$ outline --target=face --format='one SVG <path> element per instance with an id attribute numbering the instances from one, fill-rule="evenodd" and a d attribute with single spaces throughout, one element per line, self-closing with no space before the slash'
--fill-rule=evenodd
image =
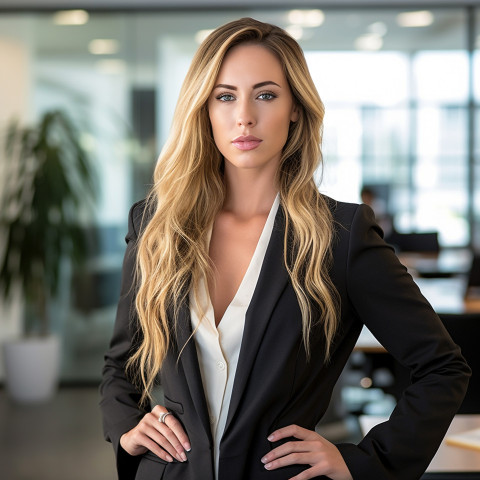
<path id="1" fill-rule="evenodd" d="M 282 150 L 286 142 L 290 123 L 299 119 L 290 88 L 278 58 L 263 46 L 249 44 L 233 47 L 225 57 L 208 102 L 209 115 L 216 145 L 225 159 L 225 172 L 228 173 L 232 169 L 268 169 L 274 173 L 279 166 Z"/>

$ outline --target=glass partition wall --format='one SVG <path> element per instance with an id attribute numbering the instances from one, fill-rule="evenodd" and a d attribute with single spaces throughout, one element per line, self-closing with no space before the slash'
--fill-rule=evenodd
<path id="1" fill-rule="evenodd" d="M 338 199 L 359 202 L 361 186 L 369 185 L 378 191 L 398 231 L 438 231 L 442 247 L 480 247 L 480 29 L 480 13 L 472 8 L 451 7 L 417 11 L 393 9 L 260 10 L 123 12 L 119 13 L 96 12 L 0 13 L 0 51 L 3 57 L 0 84 L 0 127 L 2 131 L 14 115 L 27 122 L 52 109 L 65 109 L 81 128 L 81 141 L 92 154 L 101 190 L 95 214 L 82 220 L 93 241 L 87 273 L 72 272 L 73 290 L 67 289 L 59 300 L 68 321 L 57 320 L 57 329 L 64 337 L 63 381 L 95 381 L 99 378 L 102 359 L 112 328 L 119 288 L 128 206 L 144 197 L 149 187 L 154 163 L 167 135 L 179 88 L 197 45 L 211 29 L 239 16 L 250 16 L 285 27 L 302 44 L 316 85 L 326 107 L 323 153 L 326 168 L 318 176 L 321 191 Z"/>
<path id="2" fill-rule="evenodd" d="M 470 112 L 469 125 L 470 138 L 469 149 L 470 160 L 472 167 L 471 169 L 470 188 L 472 200 L 470 205 L 471 209 L 470 215 L 472 230 L 472 243 L 477 254 L 479 254 L 480 248 L 480 8 L 477 8 L 471 22 L 470 37 L 470 47 L 473 53 L 471 57 L 471 62 L 473 65 L 470 78 L 471 89 L 474 93 L 470 103 L 471 108 Z"/>

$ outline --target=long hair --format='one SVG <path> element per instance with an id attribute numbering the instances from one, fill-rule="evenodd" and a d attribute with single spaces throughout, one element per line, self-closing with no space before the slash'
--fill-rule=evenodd
<path id="1" fill-rule="evenodd" d="M 136 297 L 136 310 L 140 327 L 138 347 L 127 362 L 127 368 L 142 386 L 144 400 L 149 397 L 157 374 L 171 345 L 173 333 L 177 323 L 178 309 L 192 288 L 196 296 L 199 279 L 208 278 L 212 271 L 208 251 L 208 233 L 224 201 L 223 159 L 214 142 L 207 107 L 207 101 L 214 87 L 223 59 L 230 49 L 239 44 L 252 43 L 265 47 L 278 58 L 283 68 L 299 113 L 299 119 L 291 125 L 277 174 L 277 183 L 286 220 L 284 260 L 301 309 L 304 346 L 308 357 L 310 347 L 309 334 L 314 323 L 321 321 L 326 341 L 326 360 L 329 356 L 338 321 L 337 294 L 329 276 L 333 223 L 331 213 L 314 180 L 314 172 L 322 165 L 321 146 L 324 108 L 310 75 L 303 53 L 298 43 L 281 28 L 249 18 L 244 18 L 219 27 L 207 37 L 196 52 L 181 89 L 169 137 L 158 159 L 154 173 L 154 185 L 147 199 L 147 209 L 152 213 L 138 242 L 137 262 L 138 290 Z"/>

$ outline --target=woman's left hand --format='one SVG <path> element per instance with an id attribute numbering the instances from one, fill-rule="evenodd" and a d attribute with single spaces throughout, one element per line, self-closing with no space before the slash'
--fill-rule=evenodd
<path id="1" fill-rule="evenodd" d="M 325 475 L 334 480 L 353 480 L 349 470 L 342 456 L 336 446 L 315 432 L 303 428 L 296 425 L 291 425 L 275 431 L 267 438 L 271 442 L 275 442 L 285 438 L 293 437 L 301 441 L 290 441 L 274 449 L 264 456 L 261 460 L 267 470 L 272 470 L 290 465 L 311 465 L 311 468 L 304 471 L 288 480 L 305 480 L 320 476 Z"/>

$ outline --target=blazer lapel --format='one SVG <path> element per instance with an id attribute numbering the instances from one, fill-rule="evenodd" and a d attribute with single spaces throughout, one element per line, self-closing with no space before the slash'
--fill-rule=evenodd
<path id="1" fill-rule="evenodd" d="M 180 356 L 179 362 L 181 363 L 195 409 L 200 419 L 210 444 L 212 444 L 212 436 L 208 413 L 208 409 L 204 392 L 202 380 L 196 349 L 194 338 L 191 336 L 192 332 L 188 300 L 183 302 L 180 308 L 176 333 L 178 344 L 180 349 L 185 346 Z"/>
<path id="2" fill-rule="evenodd" d="M 227 431 L 234 417 L 242 398 L 256 355 L 275 306 L 278 299 L 288 283 L 289 277 L 284 265 L 283 253 L 284 249 L 284 242 L 285 220 L 283 210 L 280 205 L 276 218 L 270 241 L 268 246 L 255 290 L 250 304 L 246 313 L 244 332 L 242 340 L 229 409 L 224 433 Z"/>

